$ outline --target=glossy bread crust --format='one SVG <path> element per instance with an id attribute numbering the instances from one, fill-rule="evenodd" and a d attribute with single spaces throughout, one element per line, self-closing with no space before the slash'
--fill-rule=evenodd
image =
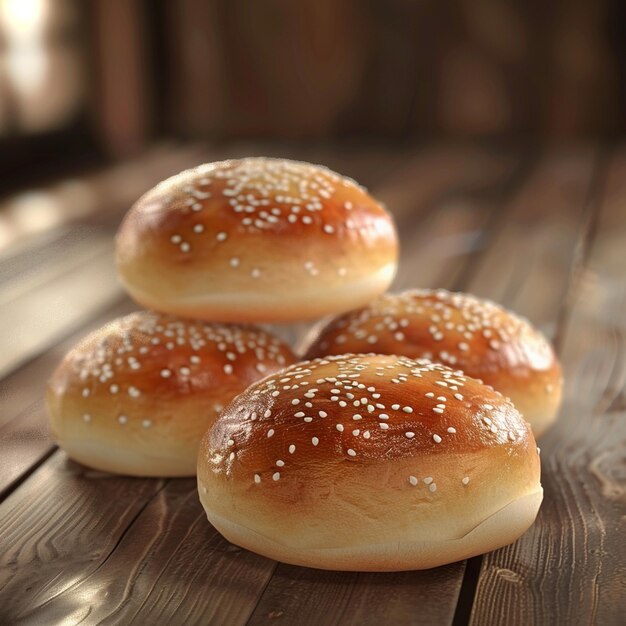
<path id="1" fill-rule="evenodd" d="M 258 328 L 205 323 L 144 311 L 115 320 L 88 336 L 66 355 L 49 382 L 47 398 L 53 436 L 70 457 L 88 466 L 105 471 L 141 476 L 182 476 L 195 474 L 197 449 L 201 437 L 227 402 L 253 382 L 293 362 L 294 357 L 289 347 L 270 334 Z"/>
<path id="2" fill-rule="evenodd" d="M 196 318 L 232 322 L 291 321 L 309 319 L 361 306 L 387 289 L 396 271 L 398 249 L 397 236 L 391 215 L 362 188 L 353 181 L 323 167 L 283 159 L 249 158 L 206 164 L 171 177 L 145 194 L 128 213 L 117 235 L 117 264 L 120 278 L 131 295 L 141 304 L 155 309 Z"/>
<path id="3" fill-rule="evenodd" d="M 541 499 L 539 458 L 533 435 L 515 408 L 501 394 L 445 366 L 393 356 L 369 355 L 344 355 L 303 362 L 253 385 L 229 404 L 204 438 L 199 451 L 198 480 L 200 497 L 210 521 L 232 541 L 272 558 L 311 567 L 378 570 L 422 568 L 442 564 L 510 543 L 532 523 Z M 491 541 L 480 531 L 481 541 L 462 540 L 485 522 L 519 500 L 524 514 L 517 521 L 503 514 Z M 406 546 L 405 554 L 397 554 L 399 544 Z"/>
<path id="4" fill-rule="evenodd" d="M 303 348 L 306 358 L 350 352 L 359 353 L 372 352 L 403 355 L 413 358 L 428 358 L 459 369 L 493 387 L 509 397 L 531 425 L 536 437 L 540 436 L 556 418 L 562 395 L 562 374 L 560 364 L 550 344 L 543 335 L 526 320 L 488 301 L 470 295 L 439 290 L 415 289 L 396 294 L 384 294 L 367 306 L 336 317 L 311 333 Z"/>

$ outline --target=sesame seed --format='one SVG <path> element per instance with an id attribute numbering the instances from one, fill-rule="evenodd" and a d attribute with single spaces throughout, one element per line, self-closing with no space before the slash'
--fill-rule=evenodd
<path id="1" fill-rule="evenodd" d="M 251 271 L 251 275 L 253 278 L 257 278 L 260 277 L 261 273 L 261 270 L 258 268 L 253 268 Z"/>
<path id="2" fill-rule="evenodd" d="M 197 224 L 193 226 L 193 231 L 196 233 L 202 233 L 204 230 L 204 225 L 202 224 Z"/>
<path id="3" fill-rule="evenodd" d="M 85 422 L 89 422 L 92 420 L 92 416 L 89 414 L 85 413 L 84 415 L 83 413 L 83 419 Z"/>
<path id="4" fill-rule="evenodd" d="M 484 404 L 483 407 L 486 410 L 492 410 L 494 409 L 493 405 L 489 404 Z"/>
<path id="5" fill-rule="evenodd" d="M 161 370 L 160 374 L 162 378 L 168 378 L 170 377 L 172 373 L 169 369 L 166 368 Z"/>
<path id="6" fill-rule="evenodd" d="M 433 478 L 429 476 L 423 479 L 423 481 L 426 485 L 430 485 L 433 481 Z"/>
<path id="7" fill-rule="evenodd" d="M 267 438 L 271 438 L 274 434 L 275 433 L 274 429 L 269 429 L 267 433 Z"/>
<path id="8" fill-rule="evenodd" d="M 437 488 L 436 484 L 435 483 L 431 483 L 429 486 L 430 493 L 431 492 L 435 492 Z"/>
<path id="9" fill-rule="evenodd" d="M 405 406 L 404 408 L 403 406 L 403 411 L 406 413 L 413 413 L 413 408 L 409 406 Z"/>
<path id="10" fill-rule="evenodd" d="M 452 433 L 453 434 L 457 432 L 455 428 L 453 427 L 448 427 L 447 430 L 448 433 Z"/>
<path id="11" fill-rule="evenodd" d="M 123 415 L 119 415 L 117 419 L 120 424 L 126 424 L 128 420 L 127 416 Z"/>
<path id="12" fill-rule="evenodd" d="M 362 419 L 362 416 L 359 414 L 354 414 L 352 417 L 353 420 L 357 421 Z"/>
<path id="13" fill-rule="evenodd" d="M 254 477 L 254 481 L 257 485 L 258 484 L 261 482 L 261 476 L 259 474 L 255 474 Z"/>
<path id="14" fill-rule="evenodd" d="M 182 242 L 180 245 L 180 250 L 185 253 L 190 251 L 191 246 L 190 245 L 188 242 Z"/>
<path id="15" fill-rule="evenodd" d="M 441 443 L 442 439 L 438 434 L 433 434 L 433 440 L 437 443 Z"/>
<path id="16" fill-rule="evenodd" d="M 317 437 L 312 437 L 311 441 L 313 445 L 313 446 L 317 446 L 319 443 L 319 438 Z"/>
<path id="17" fill-rule="evenodd" d="M 277 460 L 276 462 L 276 466 L 279 467 L 283 467 L 285 464 L 286 463 L 282 460 Z"/>
<path id="18" fill-rule="evenodd" d="M 398 410 L 400 409 L 400 405 L 399 404 L 395 404 L 391 405 L 391 407 L 393 410 Z"/>
<path id="19" fill-rule="evenodd" d="M 152 421 L 149 419 L 146 419 L 142 420 L 142 427 L 144 428 L 148 428 L 152 425 Z"/>
<path id="20" fill-rule="evenodd" d="M 171 243 L 175 244 L 176 245 L 180 244 L 182 240 L 182 238 L 180 235 L 174 234 L 176 235 L 172 235 L 170 239 Z"/>
<path id="21" fill-rule="evenodd" d="M 223 366 L 223 370 L 225 374 L 230 375 L 233 373 L 233 366 L 230 364 L 226 364 Z"/>
<path id="22" fill-rule="evenodd" d="M 339 423 L 337 425 L 336 423 L 336 428 L 339 432 L 343 432 L 344 431 L 344 427 L 343 424 Z"/>
<path id="23" fill-rule="evenodd" d="M 291 404 L 294 405 L 298 405 L 300 402 L 300 400 L 296 398 L 294 399 L 292 399 Z"/>
<path id="24" fill-rule="evenodd" d="M 227 234 L 226 232 L 219 232 L 218 234 L 217 232 L 216 239 L 217 241 L 222 242 L 226 240 L 228 235 Z"/>
<path id="25" fill-rule="evenodd" d="M 409 481 L 412 486 L 417 486 L 418 482 L 418 480 L 415 476 L 411 475 L 410 477 L 409 475 Z"/>
<path id="26" fill-rule="evenodd" d="M 467 476 L 462 479 L 462 483 L 463 485 L 467 485 L 468 484 L 470 479 L 469 478 L 468 476 Z"/>
<path id="27" fill-rule="evenodd" d="M 289 449 L 288 447 L 288 452 L 291 454 L 295 453 L 296 447 L 294 444 L 290 444 Z"/>
<path id="28" fill-rule="evenodd" d="M 264 413 L 264 417 L 267 418 L 269 418 L 270 417 L 272 413 L 270 409 L 267 409 Z"/>
<path id="29" fill-rule="evenodd" d="M 408 431 L 405 433 L 405 437 L 409 439 L 410 439 L 414 438 L 415 434 L 414 432 Z"/>
<path id="30" fill-rule="evenodd" d="M 462 401 L 463 401 L 464 397 L 459 393 L 455 393 L 454 396 L 457 400 Z"/>
<path id="31" fill-rule="evenodd" d="M 383 422 L 382 421 L 379 425 L 380 429 L 384 430 L 388 430 L 389 429 L 389 425 L 387 423 Z"/>
<path id="32" fill-rule="evenodd" d="M 350 447 L 347 451 L 348 455 L 353 457 L 356 456 L 356 452 L 352 449 Z"/>
<path id="33" fill-rule="evenodd" d="M 112 384 L 109 388 L 111 394 L 117 394 L 119 390 L 119 386 L 116 384 Z"/>
<path id="34" fill-rule="evenodd" d="M 335 231 L 334 227 L 331 225 L 327 225 L 329 224 L 325 225 L 324 224 L 323 230 L 328 234 L 333 234 Z"/>
<path id="35" fill-rule="evenodd" d="M 280 472 L 275 472 L 272 476 L 273 481 L 278 481 L 280 478 Z"/>
<path id="36" fill-rule="evenodd" d="M 235 257 L 232 257 L 229 261 L 229 263 L 231 267 L 235 268 L 239 267 L 240 263 L 240 262 L 239 258 Z"/>
<path id="37" fill-rule="evenodd" d="M 328 416 L 327 412 L 320 410 L 318 413 L 319 417 L 324 418 Z"/>

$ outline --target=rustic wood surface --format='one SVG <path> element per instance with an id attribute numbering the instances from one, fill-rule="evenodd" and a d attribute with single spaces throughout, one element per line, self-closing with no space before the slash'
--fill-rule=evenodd
<path id="1" fill-rule="evenodd" d="M 556 341 L 566 372 L 566 397 L 559 421 L 541 441 L 545 499 L 536 524 L 515 544 L 484 556 L 427 571 L 380 574 L 323 572 L 279 564 L 228 544 L 206 521 L 192 479 L 129 479 L 92 471 L 68 460 L 49 440 L 42 395 L 47 377 L 64 352 L 81 336 L 113 317 L 135 309 L 114 281 L 110 236 L 129 201 L 115 188 L 106 212 L 65 226 L 64 231 L 33 241 L 0 259 L 0 324 L 3 328 L 0 360 L 0 624 L 402 624 L 621 624 L 626 613 L 624 450 L 626 446 L 626 338 L 626 150 L 591 147 L 537 150 L 458 146 L 391 149 L 239 145 L 193 153 L 210 159 L 262 152 L 322 162 L 363 182 L 395 213 L 402 239 L 402 265 L 394 287 L 436 286 L 469 291 L 493 299 L 524 314 Z M 281 331 L 296 342 L 305 328 L 301 325 Z M 161 172 L 183 162 L 164 153 Z M 11 324 L 19 326 L 22 339 L 11 335 Z"/>

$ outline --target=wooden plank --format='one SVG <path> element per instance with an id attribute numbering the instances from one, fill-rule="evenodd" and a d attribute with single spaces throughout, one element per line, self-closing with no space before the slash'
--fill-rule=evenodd
<path id="1" fill-rule="evenodd" d="M 560 419 L 541 441 L 545 498 L 536 524 L 515 545 L 484 556 L 470 623 L 543 624 L 621 624 L 626 610 L 624 577 L 624 476 L 623 453 L 626 443 L 626 411 L 623 399 L 626 376 L 624 353 L 626 286 L 624 278 L 624 240 L 626 235 L 626 155 L 623 151 L 612 158 L 601 204 L 589 206 L 599 211 L 583 246 L 582 262 L 577 266 L 572 288 L 565 301 L 567 308 L 561 353 L 566 377 L 565 400 Z"/>
<path id="2" fill-rule="evenodd" d="M 424 572 L 386 573 L 322 572 L 279 564 L 250 620 L 250 624 L 259 624 L 277 617 L 285 623 L 324 624 L 452 624 L 465 568 L 465 561 Z M 484 228 L 494 209 L 494 203 L 468 199 L 477 181 L 471 177 L 467 178 L 466 163 L 462 159 L 457 170 L 458 179 L 454 180 L 451 171 L 445 172 L 445 185 L 437 194 L 432 186 L 423 206 L 414 204 L 421 176 L 416 175 L 423 163 L 415 161 L 416 173 L 407 168 L 395 183 L 402 188 L 397 190 L 389 184 L 381 195 L 405 199 L 393 206 L 400 214 L 414 212 L 413 222 L 400 230 L 403 247 L 402 269 L 397 284 L 399 288 L 418 285 L 450 287 L 459 269 L 475 251 L 472 247 L 458 245 L 459 241 Z M 491 172 L 491 187 L 499 190 L 501 194 L 510 193 L 515 182 L 514 169 L 500 170 L 500 177 Z M 433 259 L 433 247 L 444 246 L 448 256 L 443 269 L 432 270 L 440 259 Z M 483 181 L 489 180 L 489 173 L 482 171 Z M 422 221 L 422 212 L 428 212 L 428 217 Z M 449 190 L 453 190 L 459 197 L 454 197 Z M 444 242 L 455 242 L 456 247 Z"/>
<path id="3" fill-rule="evenodd" d="M 0 507 L 0 553 L 5 555 L 0 572 L 0 622 L 38 624 L 103 622 L 147 624 L 173 623 L 182 624 L 218 624 L 245 623 L 275 565 L 272 561 L 229 545 L 208 523 L 198 502 L 195 480 L 134 480 L 90 471 L 66 460 L 60 452 L 26 484 Z"/>

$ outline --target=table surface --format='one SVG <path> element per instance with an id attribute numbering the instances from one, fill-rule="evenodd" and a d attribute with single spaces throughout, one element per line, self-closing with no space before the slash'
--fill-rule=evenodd
<path id="1" fill-rule="evenodd" d="M 545 498 L 535 525 L 513 545 L 475 558 L 426 571 L 391 573 L 351 573 L 318 571 L 277 563 L 229 544 L 207 522 L 197 497 L 194 479 L 134 479 L 97 473 L 70 461 L 49 439 L 43 396 L 45 381 L 64 352 L 80 337 L 111 318 L 135 309 L 116 282 L 112 258 L 112 235 L 125 207 L 143 190 L 162 177 L 195 162 L 262 151 L 255 145 L 164 154 L 137 173 L 137 166 L 90 178 L 104 200 L 99 213 L 13 247 L 0 261 L 0 624 L 345 624 L 550 624 L 623 624 L 626 611 L 625 533 L 626 449 L 626 148 L 589 146 L 531 149 L 476 146 L 431 146 L 416 148 L 266 148 L 267 152 L 324 163 L 361 181 L 394 212 L 402 241 L 401 266 L 394 288 L 437 287 L 466 291 L 492 299 L 528 317 L 553 340 L 565 367 L 566 391 L 559 421 L 540 441 Z M 296 341 L 303 327 L 280 330 Z"/>

